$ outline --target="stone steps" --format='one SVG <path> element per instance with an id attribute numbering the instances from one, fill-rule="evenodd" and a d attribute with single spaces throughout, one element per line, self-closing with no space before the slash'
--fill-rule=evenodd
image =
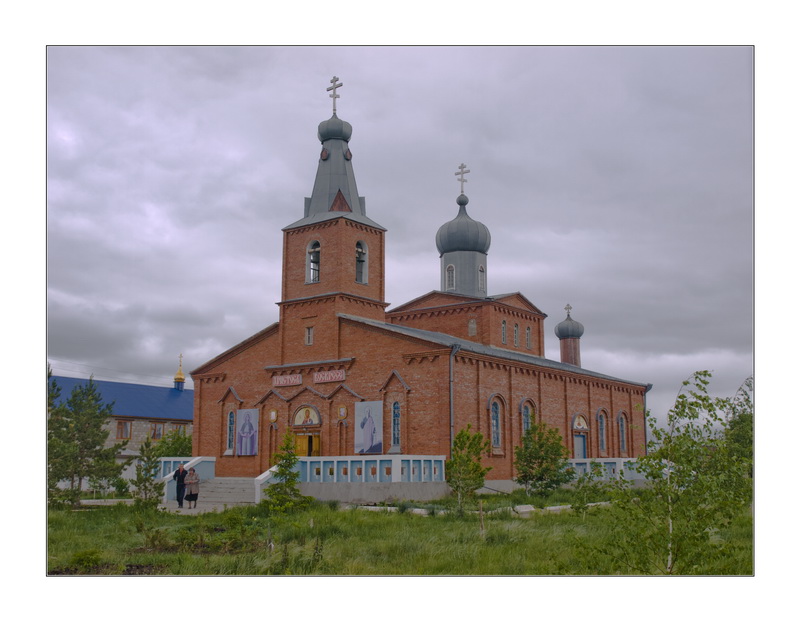
<path id="1" fill-rule="evenodd" d="M 254 479 L 250 478 L 216 478 L 209 481 L 200 483 L 200 492 L 199 499 L 208 501 L 228 503 L 230 504 L 254 503 L 255 496 Z"/>
<path id="2" fill-rule="evenodd" d="M 171 501 L 165 508 L 172 511 L 177 510 L 183 514 L 192 514 L 217 510 L 221 511 L 228 507 L 255 504 L 255 487 L 253 478 L 215 478 L 212 480 L 200 482 L 200 490 L 196 509 L 188 509 L 186 501 L 182 509 L 177 509 L 177 502 Z"/>

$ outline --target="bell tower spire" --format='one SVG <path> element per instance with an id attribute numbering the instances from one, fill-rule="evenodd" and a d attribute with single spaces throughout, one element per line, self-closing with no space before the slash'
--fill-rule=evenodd
<path id="1" fill-rule="evenodd" d="M 322 144 L 318 165 L 311 197 L 305 198 L 304 218 L 290 225 L 286 229 L 310 223 L 316 223 L 345 216 L 350 220 L 381 229 L 382 227 L 367 217 L 364 197 L 359 196 L 352 162 L 353 156 L 349 144 L 353 129 L 351 124 L 339 118 L 336 111 L 336 100 L 342 96 L 336 90 L 344 86 L 335 75 L 331 81 L 331 86 L 327 88 L 333 101 L 333 113 L 330 119 L 320 123 L 318 127 L 318 138 Z"/>
<path id="2" fill-rule="evenodd" d="M 335 359 L 337 355 L 338 314 L 349 314 L 384 321 L 387 304 L 384 300 L 385 229 L 366 216 L 365 199 L 358 195 L 349 143 L 352 133 L 351 124 L 338 118 L 336 111 L 338 91 L 344 84 L 334 75 L 327 90 L 333 102 L 333 116 L 318 125 L 318 137 L 322 145 L 311 197 L 306 198 L 303 218 L 284 228 L 282 291 L 280 322 L 283 345 L 300 342 L 307 346 L 307 361 Z"/>

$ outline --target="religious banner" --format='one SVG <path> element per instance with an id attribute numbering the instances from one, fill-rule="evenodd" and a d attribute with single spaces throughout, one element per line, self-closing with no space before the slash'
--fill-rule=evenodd
<path id="1" fill-rule="evenodd" d="M 253 456 L 257 454 L 258 440 L 258 409 L 241 409 L 237 411 L 237 421 L 238 425 L 237 434 L 237 455 L 242 456 Z"/>
<path id="2" fill-rule="evenodd" d="M 356 454 L 377 454 L 382 453 L 382 429 L 383 419 L 382 415 L 383 405 L 382 401 L 373 401 L 369 402 L 359 402 L 355 404 L 354 449 Z"/>

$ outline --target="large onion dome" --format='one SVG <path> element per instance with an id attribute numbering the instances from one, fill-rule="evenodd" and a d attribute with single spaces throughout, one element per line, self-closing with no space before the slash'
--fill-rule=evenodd
<path id="1" fill-rule="evenodd" d="M 472 251 L 487 254 L 491 241 L 490 232 L 485 225 L 471 218 L 466 211 L 466 206 L 468 202 L 466 195 L 462 194 L 457 199 L 457 203 L 460 207 L 456 217 L 439 228 L 436 237 L 436 244 L 440 254 L 457 251 Z"/>
<path id="2" fill-rule="evenodd" d="M 568 311 L 566 319 L 559 323 L 555 328 L 555 334 L 559 339 L 576 338 L 580 338 L 584 332 L 584 326 L 579 322 L 571 318 L 569 309 Z"/>

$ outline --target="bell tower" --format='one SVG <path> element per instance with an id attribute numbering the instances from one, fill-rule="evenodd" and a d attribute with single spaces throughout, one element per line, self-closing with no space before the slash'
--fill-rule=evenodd
<path id="1" fill-rule="evenodd" d="M 366 216 L 365 199 L 358 194 L 349 144 L 353 126 L 337 117 L 336 110 L 337 89 L 344 85 L 334 77 L 328 90 L 333 101 L 333 116 L 319 124 L 318 135 L 321 145 L 317 171 L 311 196 L 306 198 L 303 218 L 284 228 L 282 287 L 282 299 L 280 303 L 280 324 L 283 359 L 298 360 L 298 350 L 302 361 L 322 361 L 338 359 L 338 314 L 346 314 L 384 321 L 387 304 L 384 300 L 385 229 Z"/>

